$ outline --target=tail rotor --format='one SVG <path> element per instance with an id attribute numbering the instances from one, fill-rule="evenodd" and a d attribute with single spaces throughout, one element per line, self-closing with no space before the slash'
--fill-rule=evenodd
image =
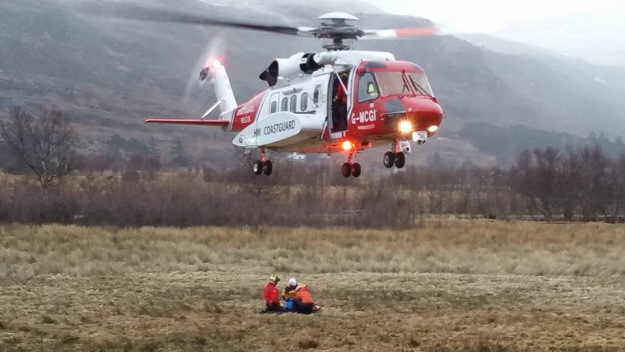
<path id="1" fill-rule="evenodd" d="M 217 63 L 223 65 L 226 51 L 225 40 L 220 36 L 215 36 L 210 40 L 191 71 L 187 83 L 183 99 L 184 106 L 187 110 L 195 115 L 200 115 L 204 114 L 206 107 L 215 103 L 213 89 L 207 84 L 209 81 L 208 77 L 210 73 L 211 66 Z"/>

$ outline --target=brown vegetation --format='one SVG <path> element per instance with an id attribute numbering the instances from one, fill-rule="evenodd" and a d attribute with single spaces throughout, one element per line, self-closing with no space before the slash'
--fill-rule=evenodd
<path id="1" fill-rule="evenodd" d="M 280 170 L 269 177 L 257 177 L 251 174 L 251 156 L 241 155 L 234 170 L 189 168 L 191 164 L 179 139 L 173 146 L 168 167 L 188 168 L 187 172 L 161 173 L 161 153 L 154 138 L 147 144 L 133 138 L 127 139 L 115 133 L 107 143 L 105 154 L 73 155 L 78 138 L 59 111 L 42 109 L 38 117 L 19 108 L 13 108 L 10 123 L 0 122 L 0 169 L 18 174 L 26 174 L 25 167 L 34 174 L 43 196 L 28 177 L 1 175 L 0 186 L 0 223 L 58 223 L 92 225 L 137 226 L 269 225 L 288 226 L 345 226 L 369 228 L 409 228 L 425 216 L 453 214 L 494 219 L 580 220 L 585 221 L 625 222 L 625 155 L 611 159 L 597 146 L 568 148 L 563 152 L 553 148 L 527 150 L 520 153 L 515 166 L 509 170 L 477 168 L 468 163 L 458 168 L 437 167 L 433 168 L 410 167 L 392 174 L 371 173 L 361 179 L 343 178 L 338 171 L 339 165 L 273 159 Z M 81 169 L 66 177 L 76 164 Z M 57 189 L 52 190 L 64 177 L 66 182 Z"/>
<path id="2" fill-rule="evenodd" d="M 358 179 L 345 179 L 337 171 L 338 165 L 314 164 L 304 168 L 295 161 L 280 161 L 280 170 L 270 177 L 253 175 L 247 167 L 228 171 L 208 169 L 180 172 L 149 172 L 159 158 L 130 158 L 124 172 L 91 169 L 67 177 L 65 182 L 42 197 L 37 185 L 27 177 L 0 175 L 0 223 L 58 223 L 92 225 L 137 226 L 275 225 L 280 226 L 344 226 L 370 228 L 408 228 L 427 216 L 452 214 L 493 219 L 516 219 L 625 222 L 625 156 L 612 160 L 603 155 L 600 149 L 588 147 L 560 152 L 554 149 L 541 149 L 520 153 L 517 166 L 510 170 L 473 168 L 469 165 L 459 168 L 408 168 L 395 174 L 374 174 Z M 102 160 L 98 157 L 82 158 L 82 165 L 96 165 Z M 136 170 L 142 164 L 146 170 Z"/>
<path id="3" fill-rule="evenodd" d="M 183 229 L 146 227 L 131 229 L 50 225 L 38 226 L 0 226 L 0 344 L 2 350 L 232 351 L 243 350 L 367 350 L 476 351 L 619 351 L 625 348 L 624 246 L 625 226 L 602 224 L 549 224 L 458 220 L 451 218 L 432 218 L 406 230 L 357 230 L 338 227 L 323 229 L 270 227 L 207 227 Z M 294 275 L 311 286 L 314 299 L 325 308 L 317 316 L 261 316 L 261 289 L 268 275 L 276 272 L 284 278 Z"/>

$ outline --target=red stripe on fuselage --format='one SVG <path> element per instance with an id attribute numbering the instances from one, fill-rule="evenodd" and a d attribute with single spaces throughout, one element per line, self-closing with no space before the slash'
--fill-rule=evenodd
<path id="1" fill-rule="evenodd" d="M 262 103 L 266 95 L 267 91 L 265 91 L 255 96 L 249 101 L 241 105 L 235 109 L 233 116 L 233 120 L 231 128 L 231 131 L 240 131 L 244 129 L 250 125 L 255 121 L 259 114 Z"/>

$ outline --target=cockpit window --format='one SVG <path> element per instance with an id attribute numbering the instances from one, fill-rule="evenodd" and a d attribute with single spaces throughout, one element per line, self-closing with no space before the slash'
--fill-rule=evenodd
<path id="1" fill-rule="evenodd" d="M 377 72 L 375 74 L 380 90 L 380 94 L 384 97 L 392 95 L 410 94 L 411 95 L 413 94 L 402 72 Z"/>
<path id="2" fill-rule="evenodd" d="M 378 98 L 378 91 L 376 83 L 374 78 L 371 73 L 362 73 L 359 78 L 358 91 L 358 101 L 363 102 L 371 100 Z"/>
<path id="3" fill-rule="evenodd" d="M 406 73 L 413 87 L 416 94 L 421 95 L 433 96 L 433 92 L 430 86 L 426 76 L 424 73 Z"/>

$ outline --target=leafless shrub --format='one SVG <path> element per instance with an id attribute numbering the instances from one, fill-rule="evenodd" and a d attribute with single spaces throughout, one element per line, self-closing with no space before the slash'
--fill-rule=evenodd
<path id="1" fill-rule="evenodd" d="M 42 108 L 38 117 L 18 107 L 13 107 L 9 113 L 10 123 L 0 122 L 0 135 L 6 144 L 15 151 L 36 177 L 44 194 L 62 178 L 68 174 L 73 168 L 75 149 L 77 138 L 68 120 L 64 118 L 59 110 Z"/>
<path id="2" fill-rule="evenodd" d="M 76 223 L 90 225 L 140 226 L 147 225 L 185 226 L 214 225 L 346 226 L 358 228 L 408 228 L 417 225 L 423 216 L 449 214 L 465 217 L 485 217 L 491 219 L 529 218 L 552 220 L 604 220 L 610 222 L 621 222 L 625 217 L 625 155 L 618 160 L 609 160 L 597 147 L 569 148 L 564 152 L 549 148 L 523 152 L 518 156 L 517 165 L 509 170 L 478 168 L 468 164 L 458 168 L 420 168 L 410 167 L 391 175 L 346 179 L 332 167 L 320 163 L 303 165 L 293 161 L 283 162 L 279 171 L 270 177 L 253 175 L 249 169 L 238 168 L 227 171 L 206 168 L 200 172 L 158 172 L 158 157 L 136 157 L 132 166 L 127 165 L 111 171 L 97 165 L 118 165 L 104 156 L 81 156 L 82 173 L 70 176 L 72 181 L 46 191 L 46 198 L 42 201 L 36 185 L 23 177 L 4 175 L 5 186 L 0 188 L 0 221 L 30 223 Z"/>

